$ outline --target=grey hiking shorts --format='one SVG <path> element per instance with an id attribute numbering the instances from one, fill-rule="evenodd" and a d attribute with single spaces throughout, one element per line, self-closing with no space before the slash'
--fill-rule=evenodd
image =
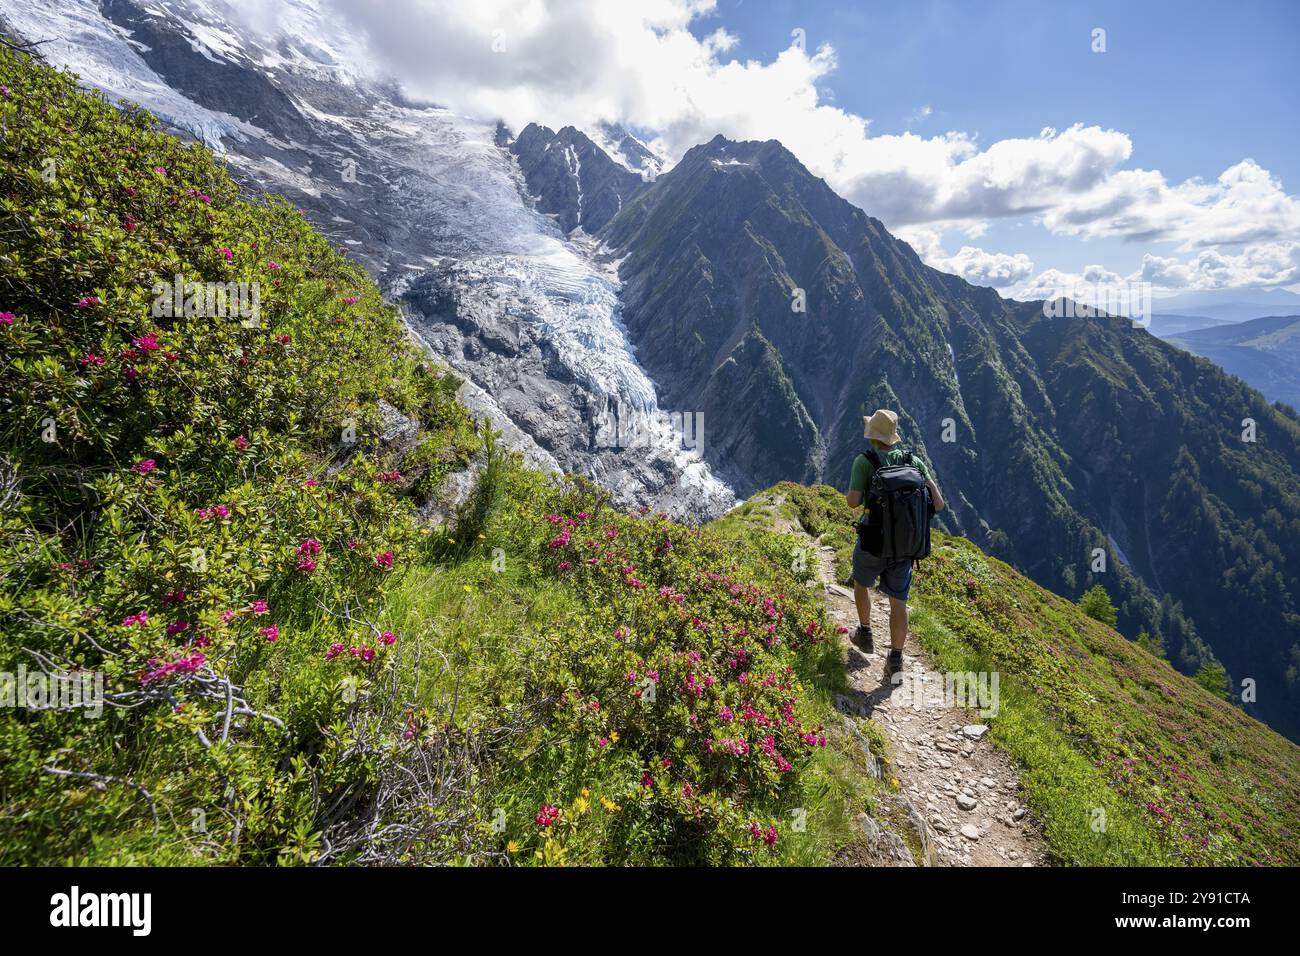
<path id="1" fill-rule="evenodd" d="M 888 560 L 874 556 L 862 550 L 860 543 L 854 545 L 852 557 L 853 580 L 864 587 L 876 587 L 879 578 L 878 589 L 886 596 L 904 601 L 908 601 L 913 575 L 913 563 L 912 559 Z"/>

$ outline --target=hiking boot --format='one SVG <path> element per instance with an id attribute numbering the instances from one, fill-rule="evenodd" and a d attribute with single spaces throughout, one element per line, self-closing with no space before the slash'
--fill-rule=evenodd
<path id="1" fill-rule="evenodd" d="M 903 668 L 903 655 L 901 650 L 891 649 L 887 657 L 886 668 L 887 675 L 891 677 L 902 672 Z"/>
<path id="2" fill-rule="evenodd" d="M 874 648 L 872 631 L 870 625 L 859 624 L 855 630 L 851 635 L 850 639 L 852 644 L 864 653 L 869 655 L 874 652 Z"/>

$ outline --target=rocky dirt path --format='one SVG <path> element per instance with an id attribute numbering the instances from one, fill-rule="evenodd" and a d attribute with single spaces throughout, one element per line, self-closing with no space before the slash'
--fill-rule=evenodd
<path id="1" fill-rule="evenodd" d="M 1023 803 L 1018 773 L 1006 753 L 984 739 L 986 729 L 977 714 L 944 700 L 944 678 L 910 633 L 904 648 L 905 670 L 891 682 L 884 674 L 889 632 L 888 599 L 873 590 L 872 627 L 876 652 L 866 656 L 843 635 L 851 693 L 837 701 L 837 706 L 850 717 L 871 718 L 887 737 L 892 760 L 890 770 L 910 806 L 913 826 L 924 820 L 924 855 L 933 866 L 1047 866 L 1046 840 Z M 834 548 L 813 543 L 829 616 L 834 624 L 852 630 L 858 623 L 851 589 L 836 582 Z M 785 526 L 784 530 L 813 541 L 801 528 Z"/>

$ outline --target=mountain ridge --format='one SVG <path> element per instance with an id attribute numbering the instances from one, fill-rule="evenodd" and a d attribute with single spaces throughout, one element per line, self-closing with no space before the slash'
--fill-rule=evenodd
<path id="1" fill-rule="evenodd" d="M 712 424 L 711 460 L 720 472 L 735 476 L 742 495 L 775 480 L 841 480 L 862 445 L 860 418 L 877 406 L 897 409 L 907 442 L 930 456 L 954 507 L 944 522 L 1060 593 L 1078 593 L 1103 579 L 1118 589 L 1122 625 L 1131 638 L 1146 630 L 1169 642 L 1178 665 L 1190 671 L 1221 659 L 1235 682 L 1247 677 L 1270 684 L 1265 710 L 1297 734 L 1296 689 L 1285 676 L 1300 648 L 1295 608 L 1300 557 L 1287 528 L 1300 529 L 1300 425 L 1261 396 L 1119 316 L 1075 316 L 1060 303 L 1017 302 L 929 267 L 871 216 L 839 197 L 777 141 L 735 143 L 719 136 L 690 150 L 610 222 L 600 237 L 619 258 L 625 324 L 667 407 L 701 410 Z M 1249 603 L 1247 613 L 1224 613 L 1189 576 L 1198 565 Z M 1235 544 L 1205 560 L 1188 547 L 1209 529 Z M 1183 473 L 1196 491 L 1186 499 L 1177 490 Z M 789 424 L 772 409 L 784 404 L 793 410 Z M 1265 507 L 1253 489 L 1271 487 Z M 1258 425 L 1243 442 L 1244 419 Z"/>

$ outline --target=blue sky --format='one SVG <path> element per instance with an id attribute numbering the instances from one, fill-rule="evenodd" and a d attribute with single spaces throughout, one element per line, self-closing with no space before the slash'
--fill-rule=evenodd
<path id="1" fill-rule="evenodd" d="M 1172 179 L 1213 175 L 1247 155 L 1278 174 L 1294 189 L 1300 181 L 1300 3 L 1251 1 L 1234 4 L 1155 0 L 1073 3 L 1015 0 L 992 2 L 791 3 L 774 0 L 720 0 L 716 17 L 698 20 L 691 29 L 701 37 L 721 23 L 739 39 L 730 56 L 768 60 L 790 44 L 793 26 L 805 28 L 810 48 L 829 41 L 838 53 L 838 68 L 822 85 L 838 105 L 872 120 L 874 132 L 965 130 L 985 141 L 1036 134 L 1043 126 L 1065 127 L 1077 122 L 1118 128 L 1135 136 L 1134 163 L 1161 168 Z M 1090 52 L 1092 28 L 1107 30 L 1107 52 Z M 927 104 L 935 113 L 923 122 L 908 119 Z"/>
<path id="2" fill-rule="evenodd" d="M 1122 131 L 1132 140 L 1132 154 L 1121 168 L 1159 170 L 1170 184 L 1196 177 L 1212 181 L 1228 167 L 1249 157 L 1279 180 L 1287 194 L 1300 193 L 1300 124 L 1298 120 L 1300 2 L 1086 2 L 943 2 L 848 3 L 720 0 L 715 13 L 692 22 L 691 31 L 702 40 L 721 25 L 737 40 L 725 56 L 769 62 L 791 43 L 791 29 L 803 28 L 810 51 L 825 43 L 834 48 L 837 67 L 816 82 L 824 100 L 869 120 L 868 135 L 912 133 L 927 137 L 960 130 L 983 147 L 1003 139 L 1034 136 L 1047 125 L 1061 130 L 1077 123 Z M 1024 217 L 991 219 L 977 242 L 984 250 L 1028 254 L 1037 265 L 1075 272 L 1097 261 L 1124 275 L 1139 267 L 1144 253 L 1166 254 L 1174 246 L 1117 237 L 1055 235 Z M 1106 52 L 1092 51 L 1092 29 L 1105 29 Z"/>

